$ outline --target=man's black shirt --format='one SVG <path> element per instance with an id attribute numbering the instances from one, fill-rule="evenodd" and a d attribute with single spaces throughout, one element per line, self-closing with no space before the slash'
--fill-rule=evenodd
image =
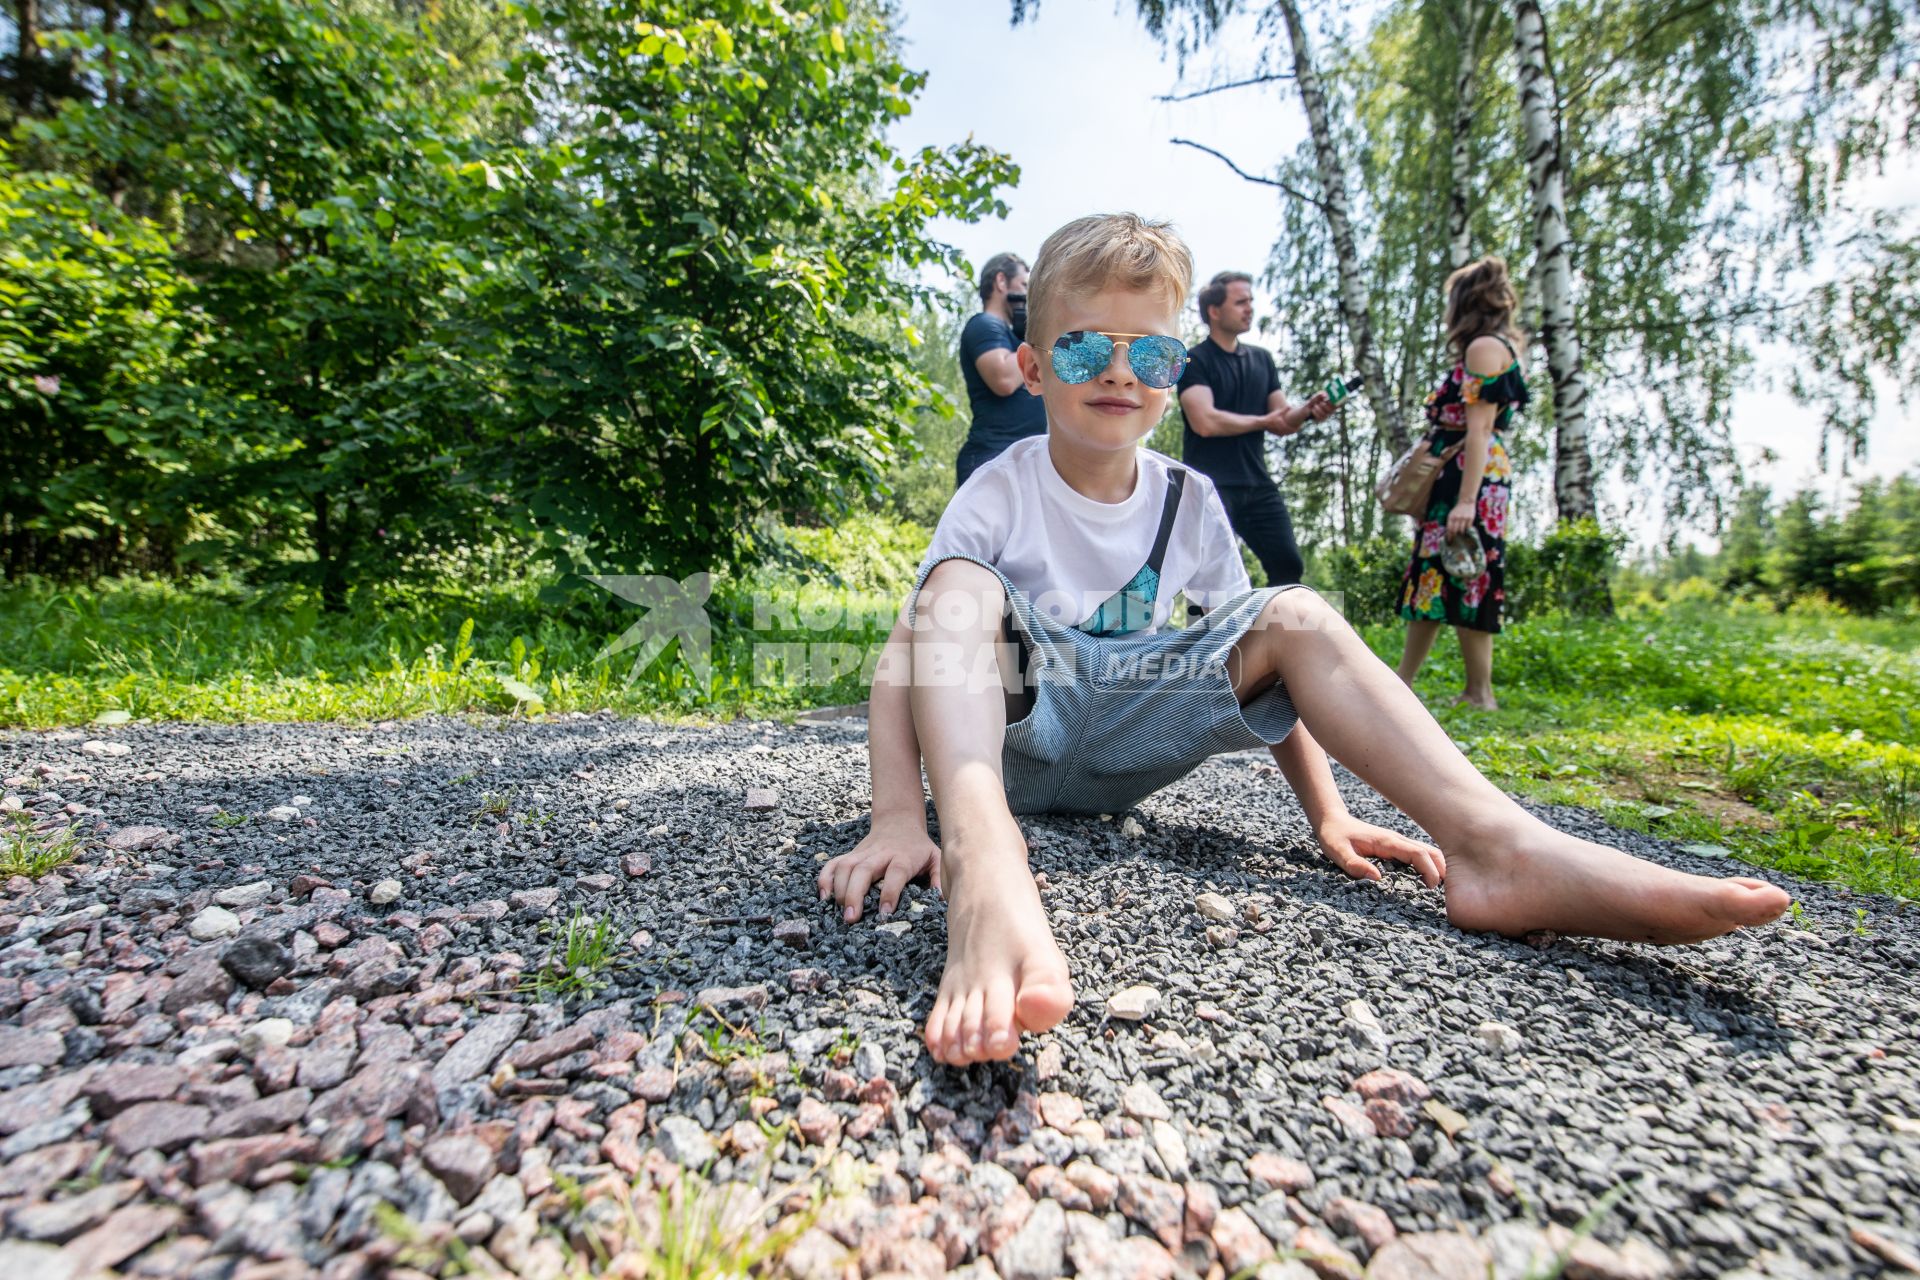
<path id="1" fill-rule="evenodd" d="M 987 351 L 999 349 L 1015 352 L 1020 345 L 1008 323 L 989 313 L 981 312 L 970 318 L 961 332 L 960 363 L 972 411 L 972 422 L 967 441 L 991 448 L 995 453 L 1022 438 L 1044 432 L 1046 419 L 1043 401 L 1022 386 L 1005 396 L 995 394 L 978 371 L 977 359 Z"/>
<path id="2" fill-rule="evenodd" d="M 1265 415 L 1270 397 L 1280 386 L 1272 355 L 1266 349 L 1240 341 L 1232 354 L 1224 350 L 1209 337 L 1189 349 L 1189 363 L 1179 383 L 1179 392 L 1198 385 L 1210 388 L 1216 410 L 1252 416 Z M 1265 463 L 1266 432 L 1257 430 L 1233 436 L 1203 437 L 1186 425 L 1183 435 L 1183 461 L 1209 477 L 1218 485 L 1235 486 L 1267 483 L 1271 479 Z"/>

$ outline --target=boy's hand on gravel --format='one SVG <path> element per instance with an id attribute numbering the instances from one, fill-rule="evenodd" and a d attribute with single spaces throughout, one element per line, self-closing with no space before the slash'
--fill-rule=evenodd
<path id="1" fill-rule="evenodd" d="M 1406 863 L 1418 872 L 1428 887 L 1438 887 L 1445 875 L 1445 859 L 1439 849 L 1347 815 L 1327 818 L 1316 834 L 1326 857 L 1350 876 L 1359 879 L 1378 880 L 1382 873 L 1369 859 L 1384 859 Z"/>
<path id="2" fill-rule="evenodd" d="M 854 849 L 825 863 L 818 878 L 821 899 L 840 902 L 846 922 L 857 922 L 861 917 L 867 892 L 877 882 L 880 887 L 879 917 L 884 920 L 894 912 L 905 885 L 925 873 L 935 889 L 940 889 L 940 850 L 925 831 L 924 822 L 886 823 L 875 821 L 871 831 Z"/>

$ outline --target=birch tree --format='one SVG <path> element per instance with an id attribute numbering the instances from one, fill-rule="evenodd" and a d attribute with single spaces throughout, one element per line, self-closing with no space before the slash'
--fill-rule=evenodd
<path id="1" fill-rule="evenodd" d="M 1563 522 L 1596 515 L 1593 468 L 1587 421 L 1587 395 L 1575 318 L 1573 244 L 1568 225 L 1564 167 L 1558 123 L 1558 98 L 1549 60 L 1546 26 L 1537 0 L 1519 0 L 1515 15 L 1515 46 L 1518 60 L 1522 115 L 1533 208 L 1535 262 L 1540 284 L 1541 338 L 1546 351 L 1553 388 L 1555 434 L 1554 491 L 1557 514 Z"/>
<path id="2" fill-rule="evenodd" d="M 1461 0 L 1451 16 L 1459 41 L 1451 135 L 1448 223 L 1449 264 L 1454 271 L 1472 261 L 1471 212 L 1475 177 L 1472 143 L 1476 111 L 1479 63 L 1488 20 L 1493 6 L 1485 0 Z"/>
<path id="3" fill-rule="evenodd" d="M 1277 0 L 1276 7 L 1284 18 L 1292 53 L 1295 79 L 1308 120 L 1323 208 L 1339 266 L 1339 291 L 1343 320 L 1353 343 L 1353 357 L 1381 430 L 1396 453 L 1408 447 L 1409 437 L 1398 397 L 1387 383 L 1374 341 L 1365 270 L 1350 214 L 1345 172 L 1324 91 L 1296 0 Z"/>

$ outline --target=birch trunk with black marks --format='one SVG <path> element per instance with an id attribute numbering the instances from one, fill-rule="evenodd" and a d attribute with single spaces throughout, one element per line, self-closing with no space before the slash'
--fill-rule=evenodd
<path id="1" fill-rule="evenodd" d="M 1455 109 L 1452 127 L 1450 188 L 1448 222 L 1450 269 L 1457 270 L 1472 259 L 1470 227 L 1471 198 L 1473 181 L 1471 139 L 1476 103 L 1478 62 L 1487 19 L 1492 7 L 1484 0 L 1459 0 L 1453 17 L 1459 37 L 1459 60 L 1455 83 Z"/>
<path id="2" fill-rule="evenodd" d="M 1534 214 L 1534 243 L 1541 313 L 1541 339 L 1546 349 L 1554 392 L 1555 446 L 1555 501 L 1558 518 L 1564 522 L 1596 515 L 1594 484 L 1580 343 L 1575 325 L 1571 239 L 1565 205 L 1565 175 L 1558 124 L 1557 91 L 1550 67 L 1545 23 L 1538 0 L 1518 0 L 1515 16 L 1515 43 L 1518 56 L 1521 104 Z"/>
<path id="3" fill-rule="evenodd" d="M 1355 363 L 1379 427 L 1397 454 L 1410 444 L 1398 399 L 1387 384 L 1374 342 L 1364 271 L 1351 221 L 1344 177 L 1324 90 L 1315 68 L 1297 0 L 1277 0 L 1289 33 L 1297 84 L 1308 119 L 1324 207 L 1337 259 L 1342 317 L 1353 339 Z"/>

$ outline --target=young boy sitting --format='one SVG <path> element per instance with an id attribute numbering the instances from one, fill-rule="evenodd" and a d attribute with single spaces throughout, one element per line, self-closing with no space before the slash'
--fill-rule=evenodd
<path id="1" fill-rule="evenodd" d="M 822 870 L 819 886 L 854 921 L 876 882 L 886 916 L 907 882 L 926 873 L 948 898 L 948 956 L 924 1039 L 934 1059 L 955 1065 L 1013 1056 L 1022 1032 L 1043 1032 L 1063 1019 L 1074 1000 L 1066 963 L 1048 928 L 1015 813 L 1119 813 L 1218 753 L 1268 746 L 1328 858 L 1352 877 L 1378 879 L 1372 858 L 1402 861 L 1445 892 L 1447 916 L 1459 929 L 1517 935 L 1540 930 L 1662 943 L 1694 942 L 1776 918 L 1789 903 L 1781 889 L 1754 879 L 1715 880 L 1669 870 L 1545 826 L 1482 777 L 1408 689 L 1328 604 L 1306 588 L 1252 589 L 1220 502 L 1207 479 L 1139 445 L 1161 418 L 1186 357 L 1175 328 L 1191 276 L 1190 252 L 1169 225 L 1118 214 L 1077 219 L 1047 239 L 1030 276 L 1028 341 L 1016 354 L 1027 388 L 1045 399 L 1048 433 L 1018 443 L 972 476 L 949 503 L 872 683 L 869 740 L 873 806 L 870 834 Z M 1437 839 L 1437 849 L 1353 818 L 1337 794 L 1327 751 Z M 1182 629 L 1166 630 L 1176 594 L 1208 611 Z M 929 840 L 921 782 L 923 760 L 942 832 L 939 848 Z"/>

